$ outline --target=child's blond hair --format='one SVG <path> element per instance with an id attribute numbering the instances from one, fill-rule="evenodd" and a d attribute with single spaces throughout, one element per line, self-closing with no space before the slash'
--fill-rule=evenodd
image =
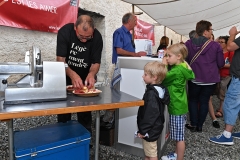
<path id="1" fill-rule="evenodd" d="M 164 80 L 166 76 L 167 70 L 166 66 L 162 63 L 157 61 L 152 61 L 154 62 L 148 62 L 144 67 L 144 72 L 150 75 L 151 77 L 156 76 L 157 78 L 156 82 L 158 83 L 162 83 L 163 79 Z"/>
<path id="2" fill-rule="evenodd" d="M 179 43 L 175 44 L 174 44 L 167 48 L 167 50 L 168 50 L 175 55 L 181 54 L 182 56 L 182 57 L 181 61 L 184 62 L 184 59 L 187 57 L 188 53 L 187 47 L 183 44 Z"/>

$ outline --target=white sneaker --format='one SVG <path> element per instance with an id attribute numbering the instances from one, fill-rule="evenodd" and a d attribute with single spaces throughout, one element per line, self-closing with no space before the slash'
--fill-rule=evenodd
<path id="1" fill-rule="evenodd" d="M 161 157 L 162 160 L 176 160 L 177 158 L 177 154 L 175 153 L 169 153 L 168 155 L 164 156 Z"/>

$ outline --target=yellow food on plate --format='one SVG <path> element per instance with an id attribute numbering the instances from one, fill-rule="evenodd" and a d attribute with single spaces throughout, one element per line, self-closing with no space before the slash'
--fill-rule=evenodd
<path id="1" fill-rule="evenodd" d="M 81 89 L 79 89 L 75 90 L 75 93 L 96 93 L 96 91 L 95 87 L 94 87 L 90 89 L 89 89 L 85 86 Z"/>
<path id="2" fill-rule="evenodd" d="M 84 93 L 88 93 L 88 89 L 85 85 L 82 90 Z"/>

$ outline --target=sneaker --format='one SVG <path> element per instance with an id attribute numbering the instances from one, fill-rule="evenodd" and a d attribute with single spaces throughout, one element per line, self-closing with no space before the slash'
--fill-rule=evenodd
<path id="1" fill-rule="evenodd" d="M 220 125 L 218 121 L 216 120 L 215 119 L 212 123 L 213 127 L 218 128 L 220 128 Z"/>
<path id="2" fill-rule="evenodd" d="M 232 137 L 240 139 L 240 132 L 234 132 L 236 133 L 232 133 Z"/>
<path id="3" fill-rule="evenodd" d="M 168 155 L 164 156 L 161 157 L 162 160 L 176 160 L 177 158 L 177 154 L 175 153 L 169 153 Z"/>
<path id="4" fill-rule="evenodd" d="M 233 145 L 234 144 L 233 141 L 233 137 L 231 136 L 230 138 L 226 138 L 222 133 L 221 135 L 219 135 L 215 137 L 209 138 L 209 142 L 210 141 L 214 143 L 226 145 Z"/>

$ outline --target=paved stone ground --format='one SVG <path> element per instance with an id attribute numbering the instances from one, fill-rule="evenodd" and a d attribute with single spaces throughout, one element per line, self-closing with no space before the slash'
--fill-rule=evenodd
<path id="1" fill-rule="evenodd" d="M 211 119 L 208 115 L 206 121 L 203 127 L 203 133 L 192 133 L 187 130 L 185 135 L 186 139 L 186 148 L 184 160 L 240 160 L 240 139 L 234 139 L 234 146 L 229 146 L 217 145 L 208 141 L 208 137 L 218 135 L 224 130 L 224 125 L 223 118 L 220 118 L 219 120 L 221 127 L 220 129 L 215 129 L 217 128 L 212 127 L 212 123 Z M 52 124 L 56 123 L 57 119 L 55 115 L 47 116 L 17 119 L 14 120 L 14 130 L 24 130 L 48 124 Z M 119 151 L 111 147 L 100 145 L 99 158 L 101 160 L 142 160 L 142 158 Z M 8 142 L 6 122 L 2 122 L 0 125 L 0 160 L 8 160 Z M 175 145 L 174 141 L 170 141 L 164 154 L 174 151 Z M 217 98 L 213 96 L 213 102 L 215 109 L 219 104 Z M 90 150 L 90 160 L 94 159 L 94 148 Z M 238 119 L 235 129 L 236 131 L 240 131 L 240 124 Z M 73 119 L 76 119 L 76 115 L 73 115 Z M 91 139 L 94 141 L 94 134 Z M 93 119 L 94 117 L 94 111 L 93 113 Z"/>

